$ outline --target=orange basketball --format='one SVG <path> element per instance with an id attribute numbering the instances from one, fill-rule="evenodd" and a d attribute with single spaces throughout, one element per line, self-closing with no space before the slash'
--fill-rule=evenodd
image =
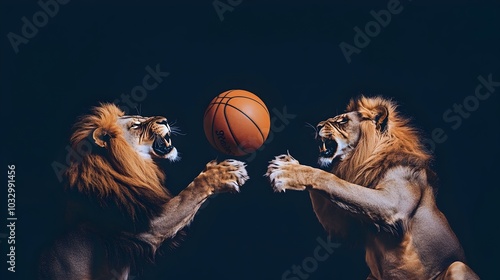
<path id="1" fill-rule="evenodd" d="M 270 117 L 268 109 L 262 100 L 254 94 L 248 91 L 239 89 L 225 91 L 215 97 L 210 103 L 207 108 L 204 115 L 204 131 L 208 140 L 213 147 L 224 154 L 235 156 L 242 156 L 256 150 L 264 143 L 268 136 L 270 129 Z"/>

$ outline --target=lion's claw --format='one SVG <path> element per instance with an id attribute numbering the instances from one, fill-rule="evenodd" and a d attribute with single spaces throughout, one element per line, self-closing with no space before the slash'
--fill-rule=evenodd
<path id="1" fill-rule="evenodd" d="M 205 172 L 208 176 L 208 180 L 212 182 L 214 188 L 214 192 L 218 193 L 221 192 L 239 192 L 241 187 L 249 178 L 246 168 L 246 164 L 240 161 L 232 159 L 228 159 L 218 163 L 214 161 L 208 163 Z"/>
<path id="2" fill-rule="evenodd" d="M 267 176 L 275 192 L 284 192 L 287 190 L 285 189 L 301 190 L 305 189 L 305 186 L 291 186 L 290 181 L 289 183 L 290 178 L 293 174 L 295 166 L 299 166 L 301 164 L 289 154 L 284 154 L 275 157 L 275 159 L 270 161 L 265 176 Z"/>

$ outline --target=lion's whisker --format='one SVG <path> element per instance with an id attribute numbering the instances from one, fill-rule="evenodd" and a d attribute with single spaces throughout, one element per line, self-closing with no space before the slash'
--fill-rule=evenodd
<path id="1" fill-rule="evenodd" d="M 142 108 L 142 104 L 139 104 L 139 105 L 135 107 L 136 111 L 139 116 L 141 115 Z"/>
<path id="2" fill-rule="evenodd" d="M 317 132 L 317 127 L 307 122 L 305 122 L 305 126 L 308 127 L 312 128 L 313 130 Z"/>
<path id="3" fill-rule="evenodd" d="M 171 134 L 176 136 L 179 135 L 183 136 L 187 135 L 186 133 L 182 133 L 180 128 L 177 126 L 175 126 L 175 122 L 176 124 L 175 120 L 173 123 L 169 124 L 170 128 L 170 130 Z"/>
<path id="4" fill-rule="evenodd" d="M 305 127 L 311 128 L 315 131 L 314 132 L 315 137 L 318 133 L 318 131 L 317 127 L 307 122 L 305 122 Z"/>

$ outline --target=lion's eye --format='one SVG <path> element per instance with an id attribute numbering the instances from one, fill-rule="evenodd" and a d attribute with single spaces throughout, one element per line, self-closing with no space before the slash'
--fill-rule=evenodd
<path id="1" fill-rule="evenodd" d="M 131 126 L 130 128 L 132 129 L 136 129 L 140 127 L 141 123 L 142 122 L 134 122 Z"/>
<path id="2" fill-rule="evenodd" d="M 340 124 L 346 124 L 348 122 L 348 118 L 346 117 L 344 117 L 337 122 Z"/>

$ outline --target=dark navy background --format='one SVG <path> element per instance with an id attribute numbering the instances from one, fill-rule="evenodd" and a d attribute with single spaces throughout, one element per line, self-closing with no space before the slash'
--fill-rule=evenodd
<path id="1" fill-rule="evenodd" d="M 249 90 L 260 96 L 270 109 L 295 115 L 273 132 L 274 138 L 252 158 L 245 157 L 251 179 L 238 194 L 224 194 L 211 199 L 196 217 L 180 247 L 166 252 L 139 279 L 281 279 L 285 271 L 313 256 L 319 238 L 327 238 L 312 210 L 307 193 L 291 192 L 275 195 L 263 175 L 270 159 L 288 150 L 302 163 L 316 166 L 317 148 L 313 140 L 313 131 L 305 126 L 342 112 L 349 99 L 362 93 L 393 98 L 400 104 L 400 109 L 429 139 L 434 129 L 442 129 L 448 138 L 442 143 L 436 143 L 434 167 L 440 178 L 438 203 L 464 247 L 470 266 L 485 279 L 492 279 L 497 267 L 498 177 L 500 86 L 465 118 L 452 113 L 453 121 L 444 119 L 443 114 L 455 105 L 472 99 L 480 76 L 500 82 L 499 5 L 491 1 L 449 1 L 445 3 L 400 0 L 400 13 L 392 15 L 390 23 L 348 62 L 338 46 L 342 41 L 354 46 L 355 26 L 363 29 L 373 18 L 369 11 L 385 9 L 390 1 L 344 1 L 336 4 L 331 1 L 285 1 L 281 4 L 264 1 L 228 1 L 236 5 L 219 17 L 211 1 L 144 1 L 132 4 L 73 0 L 66 4 L 25 44 L 19 45 L 17 55 L 8 39 L 9 31 L 21 35 L 24 17 L 31 21 L 41 7 L 34 1 L 3 1 L 0 9 L 1 51 L 0 55 L 2 132 L 2 167 L 7 172 L 7 164 L 16 164 L 16 274 L 6 272 L 7 239 L 5 226 L 0 227 L 2 273 L 10 279 L 32 279 L 35 261 L 40 249 L 60 227 L 62 215 L 61 185 L 52 167 L 53 162 L 64 164 L 71 127 L 78 117 L 100 102 L 112 102 L 141 84 L 147 66 L 171 73 L 139 103 L 142 115 L 163 115 L 176 123 L 186 135 L 172 139 L 183 157 L 182 162 L 162 164 L 168 176 L 167 186 L 176 195 L 203 169 L 207 161 L 226 158 L 210 147 L 203 134 L 202 121 L 204 109 L 214 96 L 227 89 L 240 88 Z M 307 275 L 308 279 L 365 279 L 368 274 L 362 248 L 348 248 L 344 246 L 336 250 Z M 2 217 L 6 215 L 6 182 L 0 201 Z"/>

